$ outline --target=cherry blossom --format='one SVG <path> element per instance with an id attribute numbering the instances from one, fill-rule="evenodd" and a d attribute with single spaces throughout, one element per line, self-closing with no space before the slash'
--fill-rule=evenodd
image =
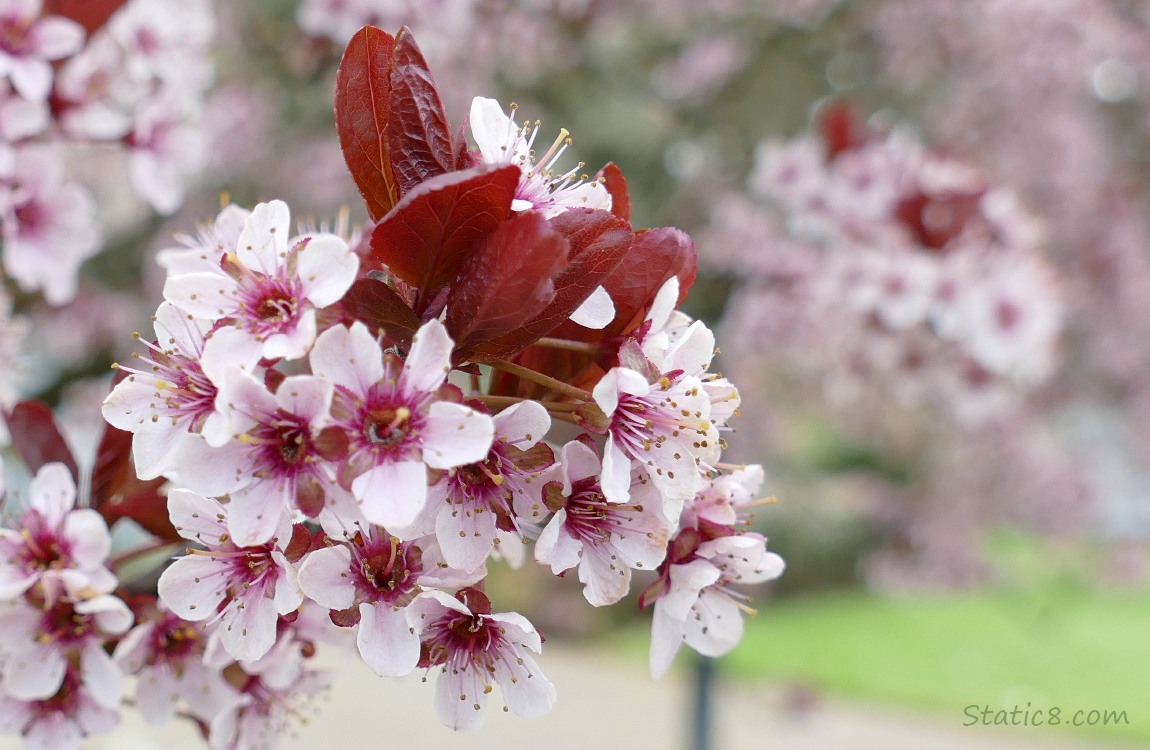
<path id="1" fill-rule="evenodd" d="M 169 494 L 168 503 L 172 522 L 183 538 L 201 544 L 205 549 L 179 558 L 162 573 L 158 585 L 159 596 L 172 612 L 190 622 L 219 621 L 221 644 L 236 659 L 253 661 L 265 655 L 275 643 L 278 615 L 294 612 L 303 598 L 294 580 L 294 572 L 283 552 L 290 538 L 290 528 L 285 510 L 282 523 L 272 542 L 243 548 L 232 541 L 228 527 L 228 509 L 217 501 L 178 488 Z"/>
<path id="2" fill-rule="evenodd" d="M 53 597 L 65 586 L 74 590 L 86 589 L 103 593 L 111 591 L 116 585 L 116 578 L 105 566 L 111 543 L 107 525 L 95 510 L 74 507 L 77 496 L 76 484 L 70 472 L 63 464 L 53 462 L 40 468 L 30 483 L 27 508 L 18 518 L 14 529 L 0 528 L 0 599 L 12 600 L 39 583 Z"/>
<path id="3" fill-rule="evenodd" d="M 533 148 L 540 123 L 517 125 L 514 120 L 514 104 L 511 117 L 506 116 L 496 100 L 476 96 L 472 103 L 469 123 L 483 162 L 490 164 L 514 164 L 520 167 L 523 174 L 512 205 L 513 210 L 521 211 L 534 208 L 551 217 L 575 207 L 610 210 L 612 198 L 601 183 L 578 175 L 583 163 L 562 174 L 557 173 L 554 167 L 570 142 L 567 131 L 563 129 L 551 147 L 536 159 Z"/>
<path id="4" fill-rule="evenodd" d="M 0 225 L 4 234 L 3 263 L 5 271 L 26 291 L 42 290 L 49 304 L 60 305 L 70 301 L 76 294 L 79 266 L 100 249 L 100 233 L 95 223 L 95 207 L 91 195 L 78 185 L 65 181 L 63 155 L 52 146 L 28 145 L 17 148 L 10 173 L 0 175 L 0 181 L 8 182 L 10 187 L 0 193 Z"/>
<path id="5" fill-rule="evenodd" d="M 428 469 L 449 469 L 484 459 L 491 446 L 494 427 L 490 417 L 439 396 L 449 370 L 452 343 L 442 324 L 432 319 L 416 333 L 406 359 L 400 364 L 396 356 L 384 354 L 365 326 L 358 322 L 350 328 L 335 326 L 319 337 L 310 357 L 313 373 L 336 384 L 332 409 L 333 423 L 345 431 L 349 442 L 347 458 L 341 470 L 342 481 L 350 486 L 367 520 L 391 528 L 407 527 L 417 518 L 427 499 Z"/>
<path id="6" fill-rule="evenodd" d="M 79 24 L 69 19 L 54 16 L 42 17 L 43 0 L 5 0 L 0 7 L 0 75 L 8 78 L 21 96 L 34 101 L 46 101 L 51 89 L 53 73 L 51 62 L 72 55 L 82 47 L 84 40 L 84 30 Z"/>
<path id="7" fill-rule="evenodd" d="M 427 591 L 408 607 L 408 623 L 419 633 L 424 645 L 423 667 L 443 666 L 436 683 L 435 708 L 440 721 L 459 732 L 476 731 L 483 723 L 483 712 L 494 683 L 500 686 L 507 708 L 521 716 L 536 717 L 549 712 L 556 698 L 555 687 L 540 671 L 528 651 L 541 652 L 542 640 L 534 628 L 523 616 L 516 613 L 491 614 L 490 602 L 482 592 L 468 587 L 453 597 L 439 591 Z"/>
<path id="8" fill-rule="evenodd" d="M 303 357 L 310 348 L 317 333 L 316 311 L 337 301 L 353 282 L 358 266 L 358 258 L 341 238 L 326 234 L 304 237 L 289 243 L 289 209 L 281 200 L 257 205 L 248 218 L 234 248 L 229 248 L 220 267 L 212 272 L 197 272 L 169 277 L 165 286 L 165 298 L 192 314 L 209 321 L 227 321 L 248 335 L 260 348 L 262 356 L 270 359 Z"/>
<path id="9" fill-rule="evenodd" d="M 538 539 L 534 553 L 539 562 L 550 566 L 553 573 L 558 574 L 578 565 L 579 580 L 584 584 L 584 595 L 593 606 L 604 606 L 619 601 L 629 591 L 632 569 L 654 570 L 664 559 L 671 526 L 665 514 L 661 495 L 641 469 L 634 469 L 628 502 L 622 503 L 608 502 L 599 485 L 601 466 L 599 458 L 585 443 L 574 441 L 564 445 L 562 456 L 562 483 L 551 483 L 545 490 L 546 504 L 555 512 Z"/>
<path id="10" fill-rule="evenodd" d="M 543 511 L 543 487 L 558 471 L 552 450 L 543 440 L 550 429 L 550 418 L 545 409 L 536 402 L 524 401 L 509 407 L 493 417 L 494 437 L 490 452 L 483 462 L 464 465 L 451 472 L 429 489 L 428 512 L 433 515 L 428 526 L 438 537 L 446 561 L 455 567 L 470 569 L 477 567 L 495 550 L 514 564 L 521 563 L 525 528 L 531 535 L 538 532 L 530 525 Z"/>
<path id="11" fill-rule="evenodd" d="M 470 571 L 453 569 L 444 561 L 433 536 L 404 543 L 378 526 L 343 531 L 342 539 L 335 537 L 331 546 L 311 552 L 299 567 L 299 584 L 305 595 L 322 606 L 339 613 L 340 622 L 357 622 L 357 647 L 365 663 L 380 675 L 403 676 L 416 668 L 420 654 L 420 640 L 407 623 L 405 610 L 424 588 L 456 588 L 477 583 L 486 572 L 480 567 Z"/>
<path id="12" fill-rule="evenodd" d="M 93 687 L 86 686 L 75 667 L 69 667 L 66 672 L 56 693 L 44 699 L 22 699 L 0 693 L 0 734 L 22 734 L 25 739 L 25 746 L 31 748 L 51 748 L 55 750 L 78 750 L 84 737 L 110 732 L 119 722 L 119 712 L 106 706 L 95 696 Z"/>
<path id="13" fill-rule="evenodd" d="M 155 341 L 149 344 L 150 357 L 135 355 L 143 367 L 116 366 L 128 374 L 104 401 L 102 414 L 112 425 L 133 433 L 133 452 L 138 475 L 144 479 L 154 478 L 180 465 L 180 447 L 185 446 L 187 433 L 200 433 L 212 446 L 224 445 L 231 437 L 227 416 L 217 405 L 218 385 L 229 368 L 253 369 L 259 357 L 258 351 L 242 345 L 246 339 L 235 329 L 220 329 L 210 336 L 211 328 L 207 322 L 193 319 L 170 303 L 163 302 L 154 315 Z"/>

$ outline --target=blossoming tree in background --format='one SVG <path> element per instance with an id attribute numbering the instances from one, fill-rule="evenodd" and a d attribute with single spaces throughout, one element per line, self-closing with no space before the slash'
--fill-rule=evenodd
<path id="1" fill-rule="evenodd" d="M 26 492 L 10 491 L 7 506 L 20 509 L 3 535 L 0 726 L 36 747 L 69 747 L 114 725 L 124 695 L 153 723 L 190 718 L 213 748 L 265 746 L 283 729 L 296 706 L 327 683 L 310 661 L 326 630 L 349 631 L 365 664 L 382 676 L 437 671 L 436 712 L 444 723 L 463 732 L 478 729 L 494 686 L 508 709 L 528 717 L 547 713 L 557 693 L 536 662 L 543 636 L 522 614 L 498 611 L 484 587 L 489 559 L 521 566 L 529 556 L 559 575 L 574 568 L 590 605 L 617 604 L 630 590 L 633 570 L 651 573 L 639 603 L 653 610 L 651 672 L 662 675 L 683 643 L 706 655 L 723 654 L 739 641 L 748 598 L 733 586 L 778 578 L 784 563 L 748 525 L 764 479 L 760 467 L 727 465 L 721 458 L 740 397 L 732 383 L 710 369 L 716 341 L 708 328 L 678 310 L 697 274 L 693 242 L 680 229 L 633 229 L 626 181 L 613 164 L 590 176 L 562 166 L 568 133 L 543 146 L 540 123 L 521 125 L 493 99 L 475 98 L 465 128 L 452 130 L 422 54 L 406 28 L 393 36 L 369 25 L 351 37 L 336 78 L 335 112 L 339 143 L 370 218 L 366 227 L 295 225 L 284 201 L 225 206 L 213 222 L 164 253 L 163 298 L 132 362 L 123 364 L 102 410 L 107 421 L 91 471 L 82 471 L 48 408 L 30 400 L 4 411 L 14 447 L 32 478 Z M 147 537 L 114 551 L 109 530 L 129 518 Z"/>

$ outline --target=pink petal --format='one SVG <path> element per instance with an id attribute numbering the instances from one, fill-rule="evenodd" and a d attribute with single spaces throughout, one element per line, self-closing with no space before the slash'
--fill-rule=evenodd
<path id="1" fill-rule="evenodd" d="M 613 302 L 609 294 L 603 286 L 598 286 L 592 293 L 575 311 L 570 317 L 571 321 L 581 326 L 598 331 L 610 324 L 614 319 L 616 312 Z"/>
<path id="2" fill-rule="evenodd" d="M 314 342 L 317 330 L 315 311 L 307 308 L 300 316 L 294 325 L 282 329 L 277 333 L 271 335 L 263 342 L 262 355 L 268 359 L 298 359 L 305 356 Z"/>
<path id="3" fill-rule="evenodd" d="M 313 345 L 309 358 L 313 374 L 346 388 L 355 394 L 364 394 L 373 385 L 383 378 L 382 354 L 379 345 L 363 323 L 357 321 L 350 328 L 335 326 L 320 334 Z"/>
<path id="4" fill-rule="evenodd" d="M 490 450 L 494 434 L 494 425 L 491 418 L 460 404 L 440 401 L 431 405 L 422 434 L 424 461 L 433 468 L 447 469 L 484 460 Z"/>
<path id="5" fill-rule="evenodd" d="M 538 562 L 550 566 L 552 571 L 556 575 L 579 564 L 582 545 L 564 530 L 564 526 L 567 516 L 566 509 L 560 509 L 555 514 L 541 533 L 535 547 L 535 557 Z"/>
<path id="6" fill-rule="evenodd" d="M 256 481 L 246 487 L 232 492 L 228 510 L 228 526 L 236 544 L 242 547 L 261 545 L 271 540 L 289 510 L 290 490 L 291 485 L 280 480 L 265 479 Z"/>
<path id="7" fill-rule="evenodd" d="M 359 606 L 361 620 L 358 626 L 357 645 L 363 660 L 377 675 L 398 677 L 407 675 L 418 665 L 420 654 L 420 639 L 409 626 L 403 612 L 394 610 L 389 605 L 364 603 Z"/>
<path id="8" fill-rule="evenodd" d="M 472 570 L 482 565 L 492 550 L 496 526 L 494 514 L 488 511 L 480 512 L 457 505 L 452 505 L 441 510 L 436 519 L 435 532 L 446 563 L 451 567 L 464 570 Z"/>
<path id="9" fill-rule="evenodd" d="M 111 541 L 107 525 L 98 512 L 90 509 L 81 509 L 72 512 L 64 519 L 63 535 L 72 542 L 72 554 L 79 567 L 86 568 L 99 566 L 106 560 L 111 548 Z"/>
<path id="10" fill-rule="evenodd" d="M 499 442 L 513 445 L 521 449 L 527 449 L 543 439 L 551 428 L 551 419 L 546 409 L 540 404 L 534 401 L 523 401 L 503 410 L 492 418 L 495 426 L 495 433 Z"/>
<path id="11" fill-rule="evenodd" d="M 571 441 L 564 445 L 561 453 L 564 488 L 565 495 L 570 495 L 573 488 L 573 482 L 583 479 L 599 476 L 602 470 L 602 466 L 598 457 L 591 448 L 579 441 Z"/>
<path id="12" fill-rule="evenodd" d="M 626 502 L 630 496 L 631 479 L 632 469 L 630 459 L 618 444 L 613 435 L 608 435 L 604 450 L 600 485 L 605 497 L 610 501 L 619 503 Z"/>
<path id="13" fill-rule="evenodd" d="M 201 272 L 169 277 L 164 285 L 163 294 L 165 299 L 196 317 L 213 321 L 231 315 L 236 310 L 237 304 L 236 298 L 237 290 L 236 282 L 230 278 L 219 273 Z"/>
<path id="14" fill-rule="evenodd" d="M 388 528 L 409 526 L 416 518 L 425 505 L 427 494 L 427 468 L 423 462 L 408 461 L 380 464 L 355 479 L 352 484 L 353 493 L 360 502 L 364 517 L 369 521 Z"/>
<path id="15" fill-rule="evenodd" d="M 29 31 L 29 40 L 33 45 L 38 56 L 46 60 L 56 60 L 77 53 L 83 46 L 85 35 L 84 28 L 74 21 L 60 17 L 47 17 L 38 21 Z"/>
<path id="16" fill-rule="evenodd" d="M 298 577 L 300 586 L 307 597 L 323 607 L 333 610 L 342 610 L 352 606 L 355 598 L 355 586 L 350 576 L 351 552 L 346 546 L 338 545 L 310 552 L 299 568 Z"/>
<path id="17" fill-rule="evenodd" d="M 76 497 L 75 481 L 71 473 L 63 463 L 53 462 L 41 467 L 31 482 L 29 489 L 32 507 L 41 513 L 50 526 L 57 526 L 62 523 L 67 513 L 72 510 Z"/>
<path id="18" fill-rule="evenodd" d="M 482 726 L 488 695 L 476 667 L 457 670 L 444 670 L 437 679 L 435 693 L 435 707 L 437 716 L 442 723 L 456 731 L 463 733 L 475 731 Z"/>
<path id="19" fill-rule="evenodd" d="M 10 78 L 13 86 L 24 98 L 37 102 L 46 101 L 51 88 L 53 74 L 50 64 L 42 59 L 30 58 L 13 58 L 11 62 Z"/>
<path id="20" fill-rule="evenodd" d="M 318 308 L 324 308 L 340 300 L 354 282 L 359 266 L 359 259 L 342 239 L 334 235 L 313 235 L 299 254 L 297 264 L 297 274 L 303 285 L 303 295 Z"/>
<path id="21" fill-rule="evenodd" d="M 433 319 L 422 326 L 413 337 L 413 343 L 403 367 L 402 389 L 405 394 L 418 394 L 435 390 L 444 382 L 450 370 L 450 360 L 453 344 L 444 327 L 439 321 Z"/>
<path id="22" fill-rule="evenodd" d="M 167 497 L 169 517 L 173 525 L 183 538 L 212 547 L 218 546 L 227 532 L 226 511 L 218 501 L 206 498 L 189 490 L 177 488 L 170 491 Z"/>
<path id="23" fill-rule="evenodd" d="M 140 674 L 136 694 L 136 705 L 147 723 L 154 725 L 163 725 L 174 717 L 179 701 L 179 685 L 168 666 L 161 664 L 147 668 Z"/>
<path id="24" fill-rule="evenodd" d="M 527 718 L 536 718 L 544 715 L 552 709 L 557 697 L 555 686 L 542 673 L 534 660 L 528 655 L 519 653 L 517 661 L 506 660 L 496 661 L 496 678 L 499 682 L 504 700 L 508 708 L 518 715 Z"/>
<path id="25" fill-rule="evenodd" d="M 276 200 L 268 203 L 258 204 L 251 212 L 238 239 L 236 253 L 239 260 L 245 267 L 271 276 L 276 269 L 285 264 L 290 227 L 290 212 L 288 206 L 282 201 Z"/>
<path id="26" fill-rule="evenodd" d="M 218 604 L 224 600 L 228 578 L 227 565 L 209 557 L 198 555 L 187 555 L 178 559 L 161 574 L 157 587 L 159 596 L 169 608 L 183 619 L 197 622 L 216 615 Z"/>
<path id="27" fill-rule="evenodd" d="M 6 691 L 14 697 L 26 700 L 46 699 L 56 694 L 62 684 L 67 667 L 67 662 L 58 648 L 37 644 L 30 644 L 25 648 L 14 651 L 5 664 L 3 676 L 3 685 Z"/>
<path id="28" fill-rule="evenodd" d="M 81 665 L 83 681 L 94 699 L 105 708 L 113 709 L 119 706 L 124 692 L 123 676 L 119 668 L 101 646 L 94 642 L 84 648 L 81 654 Z"/>
<path id="29" fill-rule="evenodd" d="M 240 608 L 237 602 L 233 602 L 225 611 L 220 628 L 221 643 L 226 651 L 239 661 L 255 661 L 267 654 L 275 643 L 278 617 L 272 600 L 262 596 L 247 596 L 243 602 L 244 607 Z"/>

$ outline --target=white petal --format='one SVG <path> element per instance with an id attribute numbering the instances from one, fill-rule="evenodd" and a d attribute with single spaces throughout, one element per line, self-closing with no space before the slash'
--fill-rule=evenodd
<path id="1" fill-rule="evenodd" d="M 247 268 L 270 275 L 286 262 L 287 244 L 289 237 L 290 212 L 288 206 L 282 201 L 277 200 L 267 203 L 258 204 L 249 215 L 237 242 L 236 254 L 240 262 Z"/>
<path id="2" fill-rule="evenodd" d="M 450 371 L 450 360 L 453 344 L 443 325 L 437 320 L 430 320 L 415 333 L 410 351 L 404 364 L 401 382 L 404 394 L 420 394 L 432 391 L 440 387 Z"/>
<path id="3" fill-rule="evenodd" d="M 123 676 L 119 668 L 108 654 L 94 642 L 85 647 L 81 655 L 81 661 L 83 680 L 91 695 L 100 705 L 110 709 L 119 707 L 124 691 Z"/>
<path id="4" fill-rule="evenodd" d="M 351 552 L 346 546 L 338 545 L 310 552 L 300 566 L 298 574 L 299 583 L 305 595 L 321 606 L 333 610 L 342 610 L 352 606 L 355 598 L 355 588 L 350 574 Z"/>
<path id="5" fill-rule="evenodd" d="M 298 257 L 297 273 L 303 285 L 304 296 L 318 308 L 324 308 L 340 300 L 355 280 L 359 265 L 358 257 L 341 238 L 331 234 L 312 236 Z"/>
<path id="6" fill-rule="evenodd" d="M 201 272 L 167 278 L 163 291 L 164 298 L 194 316 L 212 321 L 232 315 L 237 310 L 237 289 L 236 282 L 223 274 Z"/>
<path id="7" fill-rule="evenodd" d="M 219 604 L 224 599 L 228 577 L 226 565 L 212 558 L 198 555 L 188 555 L 178 559 L 161 574 L 157 587 L 158 595 L 170 609 L 182 618 L 191 621 L 205 620 L 215 615 Z"/>
<path id="8" fill-rule="evenodd" d="M 356 321 L 350 329 L 343 326 L 335 326 L 321 333 L 313 345 L 309 359 L 313 373 L 349 390 L 354 394 L 361 395 L 383 378 L 382 354 L 379 345 L 363 323 Z"/>
<path id="9" fill-rule="evenodd" d="M 612 299 L 606 289 L 602 286 L 598 286 L 570 317 L 571 321 L 579 325 L 590 329 L 599 330 L 610 324 L 614 319 L 616 312 Z"/>
<path id="10" fill-rule="evenodd" d="M 64 521 L 64 535 L 72 542 L 72 554 L 79 566 L 84 568 L 95 567 L 103 563 L 107 557 L 111 548 L 111 541 L 107 525 L 98 512 L 90 509 L 79 509 L 68 514 Z"/>
<path id="11" fill-rule="evenodd" d="M 290 499 L 290 484 L 272 479 L 257 480 L 246 487 L 232 492 L 228 510 L 228 527 L 237 545 L 243 547 L 261 545 L 271 540 L 283 520 L 283 516 L 289 512 L 287 503 Z"/>
<path id="12" fill-rule="evenodd" d="M 359 608 L 361 618 L 357 634 L 357 645 L 364 662 L 378 675 L 398 677 L 407 675 L 418 665 L 420 654 L 420 640 L 410 627 L 403 612 L 394 610 L 384 603 L 374 604 L 362 603 Z"/>
<path id="13" fill-rule="evenodd" d="M 352 491 L 360 502 L 364 517 L 369 521 L 388 528 L 409 526 L 416 518 L 425 505 L 427 494 L 427 468 L 423 462 L 410 461 L 380 464 L 355 479 L 352 484 Z"/>
<path id="14" fill-rule="evenodd" d="M 491 418 L 460 404 L 440 401 L 431 405 L 422 434 L 424 461 L 433 468 L 447 469 L 484 460 L 490 451 L 494 434 L 494 425 Z"/>
<path id="15" fill-rule="evenodd" d="M 505 409 L 493 417 L 495 432 L 500 442 L 507 443 L 524 450 L 533 446 L 545 437 L 551 426 L 551 417 L 542 405 L 534 401 L 526 400 Z"/>
<path id="16" fill-rule="evenodd" d="M 517 129 L 496 100 L 482 97 L 475 97 L 470 108 L 469 124 L 475 141 L 485 162 L 489 164 L 510 163 L 516 155 L 507 148 L 514 139 Z"/>
<path id="17" fill-rule="evenodd" d="M 226 651 L 239 661 L 255 661 L 267 654 L 275 643 L 278 618 L 273 601 L 265 597 L 249 597 L 244 600 L 242 609 L 238 606 L 238 602 L 233 602 L 225 611 L 220 627 L 221 643 Z"/>

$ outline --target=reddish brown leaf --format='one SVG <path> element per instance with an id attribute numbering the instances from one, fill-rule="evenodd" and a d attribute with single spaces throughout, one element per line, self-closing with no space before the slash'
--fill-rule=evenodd
<path id="1" fill-rule="evenodd" d="M 399 195 L 404 195 L 424 180 L 454 170 L 455 157 L 447 116 L 428 67 L 410 31 L 404 26 L 395 38 L 390 77 L 389 117 L 387 124 L 387 138 L 392 170 L 398 185 Z"/>
<path id="2" fill-rule="evenodd" d="M 373 220 L 377 221 L 387 214 L 399 199 L 399 187 L 392 169 L 387 136 L 390 100 L 390 76 L 395 40 L 389 33 L 366 25 L 356 33 L 349 42 L 337 72 L 334 107 L 337 132 L 346 163 Z"/>
<path id="3" fill-rule="evenodd" d="M 603 283 L 616 307 L 616 318 L 603 332 L 612 335 L 625 335 L 641 324 L 662 285 L 673 276 L 679 276 L 680 290 L 678 302 L 682 302 L 695 279 L 697 270 L 697 258 L 691 238 L 679 229 L 669 227 L 643 230 L 636 233 L 631 248 L 617 268 Z"/>
<path id="4" fill-rule="evenodd" d="M 89 36 L 104 25 L 108 20 L 128 0 L 44 0 L 42 15 L 47 16 L 61 16 L 74 20 L 83 26 Z"/>
<path id="5" fill-rule="evenodd" d="M 394 276 L 418 289 L 415 310 L 418 315 L 430 304 L 435 292 L 453 281 L 464 261 L 508 215 L 521 172 L 518 166 L 495 166 L 485 165 L 468 170 L 440 175 L 420 184 L 403 198 L 373 232 L 368 265 L 387 268 Z"/>
<path id="6" fill-rule="evenodd" d="M 591 209 L 573 209 L 550 219 L 551 227 L 565 237 L 570 244 L 570 263 L 555 279 L 555 300 L 538 315 L 523 326 L 477 348 L 480 353 L 491 358 L 504 358 L 517 352 L 549 333 L 568 319 L 599 285 L 606 285 L 607 277 L 612 276 L 628 252 L 633 236 L 628 223 L 606 211 Z"/>
<path id="7" fill-rule="evenodd" d="M 362 321 L 374 334 L 381 329 L 391 338 L 405 345 L 410 345 L 411 337 L 420 325 L 420 320 L 399 296 L 383 279 L 373 276 L 356 280 L 342 300 L 345 310 L 356 319 Z"/>
<path id="8" fill-rule="evenodd" d="M 628 222 L 631 220 L 631 203 L 627 184 L 622 172 L 618 166 L 613 163 L 607 163 L 595 177 L 601 179 L 612 199 L 611 213 Z"/>
<path id="9" fill-rule="evenodd" d="M 858 119 L 849 103 L 840 101 L 830 105 L 819 119 L 818 127 L 826 146 L 827 161 L 833 160 L 841 153 L 855 149 L 865 144 L 869 137 L 866 126 Z"/>
<path id="10" fill-rule="evenodd" d="M 502 223 L 464 263 L 449 296 L 445 323 L 463 360 L 475 345 L 510 332 L 537 315 L 555 299 L 554 278 L 566 265 L 570 243 L 539 213 L 531 212 L 518 215 Z"/>
<path id="11" fill-rule="evenodd" d="M 4 414 L 11 437 L 12 446 L 20 456 L 29 473 L 34 474 L 47 463 L 60 462 L 66 465 L 74 479 L 78 479 L 79 473 L 76 461 L 67 443 L 55 422 L 51 409 L 42 402 L 31 400 L 18 403 Z"/>

